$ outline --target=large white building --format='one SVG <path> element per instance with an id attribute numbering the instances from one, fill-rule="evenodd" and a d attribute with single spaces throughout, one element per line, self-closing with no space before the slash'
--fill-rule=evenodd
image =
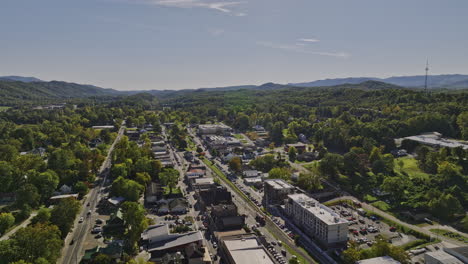
<path id="1" fill-rule="evenodd" d="M 220 123 L 218 124 L 203 124 L 198 126 L 198 132 L 200 135 L 217 134 L 225 134 L 231 132 L 232 132 L 232 128 L 224 124 Z"/>
<path id="2" fill-rule="evenodd" d="M 289 194 L 285 206 L 286 214 L 292 218 L 296 225 L 297 225 L 307 234 L 316 240 L 321 244 L 328 247 L 339 247 L 347 244 L 346 243 L 348 238 L 348 222 L 330 209 L 312 198 L 304 194 Z"/>

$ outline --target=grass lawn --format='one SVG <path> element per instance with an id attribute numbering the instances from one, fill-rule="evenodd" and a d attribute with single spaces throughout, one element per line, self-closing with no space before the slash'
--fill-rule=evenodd
<path id="1" fill-rule="evenodd" d="M 441 236 L 462 241 L 467 244 L 468 244 L 468 237 L 463 236 L 453 232 L 441 229 L 430 229 L 430 231 Z"/>
<path id="2" fill-rule="evenodd" d="M 181 189 L 179 188 L 175 188 L 173 189 L 172 190 L 172 194 L 179 194 L 181 193 Z M 170 191 L 169 187 L 165 186 L 164 188 L 163 186 L 164 194 L 165 195 L 169 195 Z"/>
<path id="3" fill-rule="evenodd" d="M 373 206 L 383 211 L 387 212 L 391 209 L 390 205 L 383 201 L 377 201 L 371 204 L 373 205 Z"/>
<path id="4" fill-rule="evenodd" d="M 315 160 L 317 161 L 314 161 L 301 165 L 305 168 L 312 171 L 318 166 L 319 161 Z"/>
<path id="5" fill-rule="evenodd" d="M 410 178 L 418 178 L 429 179 L 430 175 L 424 172 L 418 167 L 416 159 L 409 157 L 401 157 L 403 158 L 399 158 L 395 159 L 395 171 L 401 173 L 405 172 Z M 401 160 L 403 162 L 403 166 L 401 167 L 400 168 L 399 164 Z"/>
<path id="6" fill-rule="evenodd" d="M 240 134 L 233 134 L 233 137 L 240 140 L 244 139 L 244 137 Z"/>
<path id="7" fill-rule="evenodd" d="M 378 199 L 375 197 L 371 195 L 367 194 L 364 196 L 364 200 L 367 202 L 376 202 Z"/>

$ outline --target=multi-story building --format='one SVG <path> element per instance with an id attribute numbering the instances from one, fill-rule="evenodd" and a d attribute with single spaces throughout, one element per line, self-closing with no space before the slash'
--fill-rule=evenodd
<path id="1" fill-rule="evenodd" d="M 264 181 L 264 194 L 263 203 L 266 208 L 273 205 L 280 205 L 284 204 L 284 200 L 286 200 L 288 195 L 294 193 L 294 187 L 283 180 L 279 179 L 270 179 Z"/>
<path id="2" fill-rule="evenodd" d="M 272 257 L 265 248 L 260 242 L 258 238 L 251 234 L 246 234 L 246 235 L 223 237 L 221 240 L 220 249 L 222 256 L 224 262 L 230 264 L 243 264 L 247 263 L 252 264 L 273 264 L 275 263 Z"/>
<path id="3" fill-rule="evenodd" d="M 348 222 L 330 209 L 312 198 L 304 194 L 292 194 L 288 196 L 285 206 L 285 212 L 293 221 L 297 225 L 308 235 L 316 240 L 325 247 L 340 247 L 346 245 L 348 233 Z"/>

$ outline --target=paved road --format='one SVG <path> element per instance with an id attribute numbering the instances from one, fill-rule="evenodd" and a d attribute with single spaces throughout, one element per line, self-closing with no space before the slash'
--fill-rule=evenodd
<path id="1" fill-rule="evenodd" d="M 1 241 L 9 239 L 9 238 L 21 228 L 25 227 L 31 223 L 32 218 L 36 216 L 37 214 L 37 212 L 33 212 L 29 217 L 29 218 L 24 221 L 19 225 L 12 229 L 1 237 L 0 240 Z"/>
<path id="2" fill-rule="evenodd" d="M 95 210 L 99 200 L 99 195 L 101 190 L 106 182 L 107 177 L 109 173 L 109 169 L 111 165 L 111 154 L 116 144 L 121 138 L 125 130 L 123 123 L 118 133 L 118 135 L 108 150 L 108 154 L 100 168 L 99 173 L 101 179 L 102 179 L 100 184 L 91 189 L 84 201 L 81 211 L 74 224 L 74 228 L 71 233 L 69 233 L 65 240 L 65 245 L 62 251 L 62 256 L 59 260 L 58 263 L 68 264 L 79 263 L 83 254 L 82 250 L 84 242 L 90 234 L 90 230 L 96 218 Z M 84 218 L 84 223 L 77 223 L 80 217 Z M 91 216 L 87 218 L 87 212 L 89 211 L 93 212 Z M 71 240 L 74 240 L 74 244 L 70 245 Z M 90 206 L 86 206 L 89 202 Z"/>

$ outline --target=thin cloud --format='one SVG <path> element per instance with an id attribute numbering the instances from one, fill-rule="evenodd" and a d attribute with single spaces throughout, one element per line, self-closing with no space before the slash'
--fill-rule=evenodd
<path id="1" fill-rule="evenodd" d="M 298 41 L 305 42 L 313 43 L 321 41 L 319 39 L 313 38 L 301 38 L 299 39 L 298 40 Z"/>
<path id="2" fill-rule="evenodd" d="M 314 51 L 306 49 L 301 45 L 297 45 L 281 44 L 269 42 L 261 41 L 260 41 L 255 44 L 262 46 L 270 48 L 277 49 L 294 52 L 306 54 L 335 57 L 340 58 L 347 58 L 351 55 L 345 52 L 332 52 Z"/>
<path id="3" fill-rule="evenodd" d="M 162 6 L 180 8 L 203 8 L 210 9 L 218 11 L 225 13 L 230 13 L 234 11 L 230 8 L 233 6 L 241 5 L 242 2 L 228 1 L 222 1 L 216 0 L 218 1 L 208 0 L 150 0 L 149 3 Z M 243 14 L 244 13 L 239 13 L 235 15 Z"/>

